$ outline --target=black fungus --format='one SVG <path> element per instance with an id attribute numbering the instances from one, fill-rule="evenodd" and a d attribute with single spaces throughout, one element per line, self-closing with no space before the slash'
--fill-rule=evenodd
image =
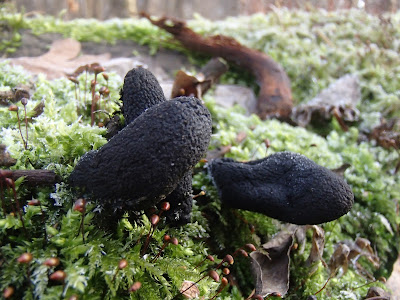
<path id="1" fill-rule="evenodd" d="M 130 70 L 124 78 L 124 84 L 121 90 L 121 98 L 123 105 L 123 112 L 127 125 L 131 122 L 146 110 L 151 107 L 159 103 L 166 101 L 161 86 L 153 74 L 149 71 L 141 67 Z M 166 214 L 168 223 L 172 225 L 182 225 L 190 222 L 192 203 L 192 173 L 190 170 L 178 184 L 175 190 L 164 200 L 170 202 L 171 206 L 170 210 Z"/>
<path id="2" fill-rule="evenodd" d="M 317 164 L 303 155 L 289 152 L 280 152 L 259 160 L 242 163 L 228 158 L 216 159 L 209 164 L 209 172 L 219 192 L 221 200 L 228 205 L 235 208 L 258 212 L 285 222 L 297 224 L 318 224 L 334 220 L 347 213 L 352 207 L 354 200 L 354 196 L 351 189 L 345 181 L 333 172 Z"/>
<path id="3" fill-rule="evenodd" d="M 181 97 L 161 102 L 150 107 L 135 118 L 106 144 L 97 151 L 92 151 L 83 156 L 70 176 L 71 185 L 83 187 L 97 199 L 111 202 L 116 200 L 122 204 L 122 209 L 138 209 L 147 208 L 165 198 L 174 190 L 187 174 L 206 153 L 210 139 L 212 123 L 210 113 L 196 97 Z"/>
<path id="4" fill-rule="evenodd" d="M 123 113 L 126 124 L 129 124 L 141 114 L 149 108 L 159 103 L 166 101 L 163 91 L 159 83 L 153 74 L 149 70 L 139 67 L 131 70 L 126 74 L 121 92 L 121 98 L 123 105 Z"/>
<path id="5" fill-rule="evenodd" d="M 193 199 L 192 190 L 192 170 L 186 173 L 173 192 L 166 197 L 165 201 L 169 202 L 171 207 L 170 210 L 165 212 L 167 223 L 174 226 L 178 226 L 186 224 L 191 221 L 191 215 Z"/>

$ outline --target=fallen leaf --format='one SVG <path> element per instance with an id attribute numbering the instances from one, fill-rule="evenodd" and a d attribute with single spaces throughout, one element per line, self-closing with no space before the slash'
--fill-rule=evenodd
<path id="1" fill-rule="evenodd" d="M 194 96 L 198 98 L 201 98 L 201 92 L 199 89 L 199 84 L 201 81 L 194 76 L 190 75 L 185 72 L 181 70 L 179 70 L 176 74 L 172 89 L 171 96 L 171 98 L 173 98 L 181 96 Z"/>
<path id="2" fill-rule="evenodd" d="M 194 282 L 185 280 L 182 284 L 180 290 L 180 291 L 185 298 L 190 299 L 198 298 L 200 294 L 199 288 L 197 286 Z"/>
<path id="3" fill-rule="evenodd" d="M 220 77 L 224 73 L 228 70 L 228 65 L 223 59 L 219 58 L 213 58 L 204 66 L 196 76 L 188 74 L 180 69 L 176 74 L 171 93 L 171 99 L 180 96 L 190 96 L 192 95 L 198 98 L 202 98 L 202 97 Z"/>
<path id="4" fill-rule="evenodd" d="M 396 149 L 400 149 L 400 119 L 394 119 L 388 120 L 382 119 L 381 124 L 373 129 L 369 136 L 369 139 L 373 139 L 382 147 L 386 149 L 390 149 L 392 148 Z"/>
<path id="5" fill-rule="evenodd" d="M 229 153 L 232 147 L 231 145 L 226 145 L 228 146 L 222 146 L 215 149 L 211 150 L 207 152 L 206 160 L 209 161 L 213 160 L 214 159 L 222 157 L 227 153 Z"/>
<path id="6" fill-rule="evenodd" d="M 322 257 L 324 249 L 325 239 L 325 235 L 324 230 L 320 227 L 316 225 L 311 226 L 311 227 L 313 231 L 312 243 L 312 247 L 310 253 L 310 254 L 306 262 L 307 267 L 308 266 L 312 266 L 311 265 L 318 261 L 321 261 L 326 267 L 326 264 Z"/>
<path id="7" fill-rule="evenodd" d="M 79 66 L 73 73 L 67 75 L 69 75 L 75 77 L 76 77 L 80 74 L 86 71 L 92 73 L 94 73 L 94 68 L 102 66 L 98 63 L 90 63 L 92 64 L 87 64 Z"/>
<path id="8" fill-rule="evenodd" d="M 351 165 L 347 163 L 343 164 L 339 167 L 335 169 L 330 170 L 332 171 L 338 175 L 342 177 L 344 177 L 344 173 Z"/>
<path id="9" fill-rule="evenodd" d="M 111 60 L 111 54 L 108 53 L 99 55 L 83 55 L 79 56 L 81 49 L 81 44 L 77 41 L 69 38 L 66 39 L 54 41 L 49 51 L 41 56 L 35 57 L 23 57 L 10 59 L 10 63 L 14 65 L 20 65 L 32 73 L 37 74 L 42 73 L 46 75 L 49 80 L 65 76 L 67 74 L 72 74 L 76 68 L 82 65 Z"/>
<path id="10" fill-rule="evenodd" d="M 350 247 L 350 252 L 348 258 L 354 262 L 356 262 L 361 256 L 365 256 L 374 266 L 376 268 L 380 267 L 379 266 L 379 257 L 376 255 L 374 250 L 372 249 L 371 244 L 369 240 L 365 238 L 357 237 L 358 238 L 354 241 L 356 242 L 349 241 L 344 242 Z"/>
<path id="11" fill-rule="evenodd" d="M 6 150 L 6 145 L 2 144 L 0 144 L 0 166 L 8 167 L 12 166 L 16 164 L 17 160 L 11 157 L 10 155 Z"/>
<path id="12" fill-rule="evenodd" d="M 265 297 L 271 294 L 279 294 L 283 296 L 286 294 L 289 288 L 289 267 L 290 259 L 289 255 L 294 241 L 294 236 L 297 226 L 292 225 L 285 230 L 280 232 L 272 239 L 262 246 L 264 251 L 255 251 L 250 254 L 253 274 L 254 274 L 256 279 L 255 294 Z"/>
<path id="13" fill-rule="evenodd" d="M 0 91 L 0 105 L 3 106 L 7 106 L 11 104 L 11 103 L 15 103 L 19 101 L 23 98 L 31 99 L 30 98 L 30 88 L 27 86 L 20 84 L 19 85 L 12 89 L 3 91 Z"/>
<path id="14" fill-rule="evenodd" d="M 347 126 L 344 121 L 353 122 L 358 120 L 359 113 L 356 106 L 361 99 L 361 90 L 358 78 L 356 75 L 347 74 L 334 82 L 327 88 L 321 91 L 316 97 L 304 104 L 299 105 L 293 108 L 292 113 L 292 119 L 300 126 L 304 127 L 313 122 L 321 122 L 329 120 L 334 116 L 345 130 Z"/>
<path id="15" fill-rule="evenodd" d="M 391 295 L 383 289 L 379 287 L 373 286 L 374 287 L 370 287 L 368 291 L 365 299 L 367 300 L 367 299 L 371 298 L 378 299 L 373 297 L 377 297 L 382 300 L 387 299 L 391 299 Z"/>
<path id="16" fill-rule="evenodd" d="M 240 144 L 243 141 L 247 138 L 247 136 L 246 132 L 242 131 L 238 133 L 235 139 L 236 142 Z"/>
<path id="17" fill-rule="evenodd" d="M 330 277 L 333 277 L 337 273 L 340 268 L 342 268 L 344 273 L 346 273 L 348 268 L 348 257 L 351 251 L 349 247 L 345 244 L 341 243 L 337 245 L 335 250 L 331 257 L 329 262 L 328 265 L 330 272 Z"/>

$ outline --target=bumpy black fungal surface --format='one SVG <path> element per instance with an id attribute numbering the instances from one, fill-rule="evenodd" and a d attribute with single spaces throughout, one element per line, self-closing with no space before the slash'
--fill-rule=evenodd
<path id="1" fill-rule="evenodd" d="M 162 89 L 154 75 L 149 71 L 141 67 L 138 67 L 131 70 L 125 75 L 123 87 L 121 91 L 121 99 L 123 103 L 123 111 L 126 122 L 128 124 L 149 108 L 159 103 L 166 101 Z M 167 197 L 166 201 L 170 202 L 171 208 L 166 214 L 168 222 L 172 225 L 182 225 L 190 222 L 191 209 L 192 205 L 192 173 L 189 171 L 178 184 L 175 190 Z"/>
<path id="2" fill-rule="evenodd" d="M 121 99 L 123 103 L 123 114 L 127 125 L 130 123 L 146 110 L 151 107 L 166 100 L 162 89 L 159 83 L 153 74 L 149 70 L 139 67 L 131 70 L 127 73 L 124 79 L 124 84 L 120 94 L 121 94 Z"/>
<path id="3" fill-rule="evenodd" d="M 183 225 L 189 223 L 191 219 L 191 215 L 193 199 L 192 190 L 192 170 L 186 173 L 173 192 L 166 197 L 165 201 L 169 202 L 171 206 L 171 209 L 165 213 L 167 221 L 170 225 L 177 226 Z"/>
<path id="4" fill-rule="evenodd" d="M 210 113 L 196 97 L 180 97 L 153 105 L 142 113 L 111 139 L 108 143 L 98 150 L 87 153 L 78 163 L 70 176 L 70 181 L 72 185 L 84 187 L 88 191 L 96 198 L 106 201 L 123 200 L 123 209 L 140 209 L 148 207 L 157 203 L 171 193 L 183 178 L 205 154 L 210 140 L 212 123 Z"/>
<path id="5" fill-rule="evenodd" d="M 218 190 L 222 201 L 232 207 L 242 209 L 259 212 L 282 221 L 297 224 L 318 224 L 334 220 L 347 213 L 352 207 L 354 200 L 354 196 L 350 188 L 344 180 L 331 171 L 317 164 L 303 155 L 287 152 L 280 152 L 259 160 L 251 161 L 246 163 L 238 162 L 228 158 L 216 159 L 210 163 L 209 171 Z"/>

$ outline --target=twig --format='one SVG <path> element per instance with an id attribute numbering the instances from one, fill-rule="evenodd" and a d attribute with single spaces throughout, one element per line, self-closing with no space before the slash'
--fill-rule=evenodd
<path id="1" fill-rule="evenodd" d="M 170 33 L 185 47 L 190 50 L 203 53 L 208 55 L 221 57 L 253 73 L 260 85 L 260 89 L 257 106 L 257 113 L 263 119 L 270 117 L 277 117 L 283 119 L 289 119 L 293 105 L 293 103 L 289 78 L 281 66 L 266 54 L 259 51 L 242 45 L 233 38 L 221 35 L 206 37 L 196 33 L 187 26 L 185 22 L 169 18 L 154 19 L 144 12 L 140 15 L 146 18 L 154 25 Z"/>
<path id="2" fill-rule="evenodd" d="M 25 182 L 30 185 L 51 185 L 61 181 L 61 178 L 51 170 L 15 170 L 11 171 L 11 177 L 15 182 L 19 177 L 24 177 Z"/>

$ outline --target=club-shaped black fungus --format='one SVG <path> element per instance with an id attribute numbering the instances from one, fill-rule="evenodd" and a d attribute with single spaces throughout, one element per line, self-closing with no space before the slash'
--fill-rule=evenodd
<path id="1" fill-rule="evenodd" d="M 124 200 L 122 209 L 140 209 L 150 207 L 166 197 L 173 191 L 184 177 L 206 153 L 210 139 L 212 123 L 210 113 L 196 97 L 180 97 L 171 100 L 159 103 L 147 109 L 124 128 L 99 150 L 88 152 L 78 163 L 70 176 L 70 181 L 72 185 L 83 187 L 96 198 L 105 201 Z"/>
<path id="2" fill-rule="evenodd" d="M 149 70 L 139 67 L 131 70 L 126 74 L 121 92 L 121 99 L 123 103 L 123 113 L 126 124 L 129 124 L 141 114 L 149 108 L 159 103 L 166 101 L 163 91 L 159 83 L 153 74 Z"/>
<path id="3" fill-rule="evenodd" d="M 350 188 L 344 180 L 331 171 L 317 164 L 303 155 L 289 152 L 280 152 L 259 160 L 251 161 L 246 163 L 238 162 L 228 158 L 216 159 L 209 164 L 209 172 L 218 190 L 222 201 L 233 208 L 243 209 L 258 212 L 285 222 L 303 225 L 308 224 L 318 224 L 334 220 L 347 213 L 352 207 L 354 200 L 354 196 Z"/>
<path id="4" fill-rule="evenodd" d="M 125 75 L 123 87 L 121 91 L 121 98 L 123 105 L 123 111 L 126 122 L 128 124 L 138 117 L 142 113 L 149 108 L 166 100 L 163 93 L 162 89 L 154 75 L 149 71 L 140 67 L 131 70 Z M 171 208 L 166 214 L 168 223 L 172 225 L 182 225 L 190 222 L 192 203 L 192 186 L 191 182 L 192 178 L 192 173 L 190 170 L 178 184 L 176 189 L 164 200 L 170 202 Z"/>

